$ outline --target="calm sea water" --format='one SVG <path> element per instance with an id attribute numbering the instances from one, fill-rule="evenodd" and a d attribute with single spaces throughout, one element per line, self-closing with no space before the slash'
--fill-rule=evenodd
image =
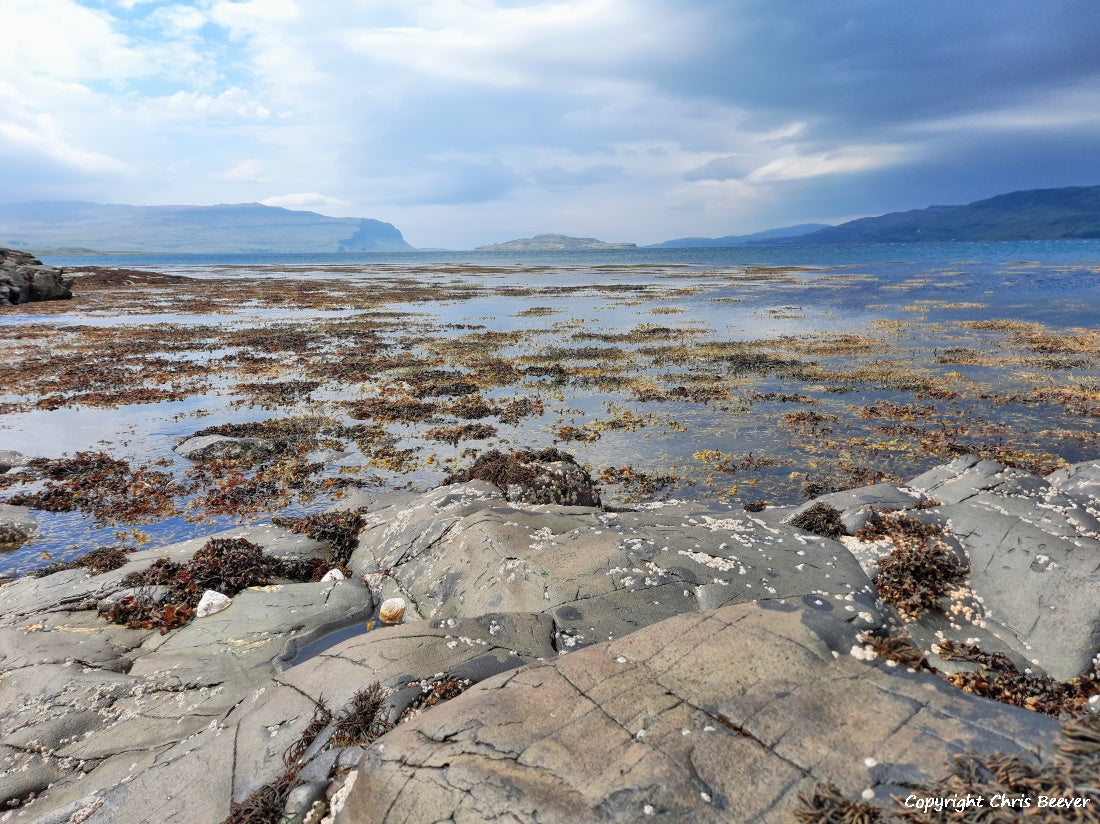
<path id="1" fill-rule="evenodd" d="M 830 266 L 890 262 L 909 262 L 919 265 L 936 265 L 962 261 L 980 261 L 992 264 L 1019 261 L 1045 263 L 1100 262 L 1100 240 L 1051 241 L 800 245 L 669 249 L 644 248 L 598 251 L 543 251 L 521 252 L 429 251 L 385 253 L 290 253 L 166 254 L 42 255 L 43 262 L 57 266 L 171 267 L 244 266 L 284 266 L 350 264 L 430 265 L 435 264 L 567 266 L 600 265 L 692 265 L 715 266 L 746 265 L 781 266 Z"/>

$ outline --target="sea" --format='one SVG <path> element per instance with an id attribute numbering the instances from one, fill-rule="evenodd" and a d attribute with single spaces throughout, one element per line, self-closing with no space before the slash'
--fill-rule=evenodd
<path id="1" fill-rule="evenodd" d="M 916 266 L 941 266 L 964 260 L 992 264 L 1021 261 L 1062 264 L 1079 262 L 1094 265 L 1100 261 L 1100 240 L 1032 240 L 1016 241 L 865 244 L 833 244 L 675 248 L 637 248 L 597 250 L 529 251 L 422 251 L 371 253 L 301 253 L 245 252 L 225 254 L 125 253 L 81 254 L 42 254 L 39 259 L 52 266 L 159 267 L 184 271 L 229 266 L 268 267 L 347 264 L 375 264 L 425 266 L 432 264 L 542 266 L 664 265 L 729 266 L 747 265 L 780 267 L 791 266 L 827 267 L 881 263 L 907 263 Z"/>

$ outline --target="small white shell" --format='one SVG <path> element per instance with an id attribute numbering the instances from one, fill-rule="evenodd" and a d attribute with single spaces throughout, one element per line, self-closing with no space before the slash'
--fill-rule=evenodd
<path id="1" fill-rule="evenodd" d="M 227 608 L 233 602 L 228 596 L 213 590 L 206 590 L 202 596 L 196 608 L 196 617 L 200 618 L 215 614 Z"/>
<path id="2" fill-rule="evenodd" d="M 404 616 L 406 605 L 405 601 L 401 598 L 392 598 L 384 601 L 379 609 L 379 617 L 382 622 L 394 624 L 401 622 Z"/>

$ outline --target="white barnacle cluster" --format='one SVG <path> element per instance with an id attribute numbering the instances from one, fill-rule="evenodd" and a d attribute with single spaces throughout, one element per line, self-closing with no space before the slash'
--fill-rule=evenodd
<path id="1" fill-rule="evenodd" d="M 849 654 L 856 659 L 864 661 L 873 661 L 877 656 L 877 652 L 869 645 L 862 645 L 856 644 L 851 647 Z"/>
<path id="2" fill-rule="evenodd" d="M 746 567 L 734 556 L 727 558 L 711 555 L 706 552 L 680 549 L 678 553 L 700 564 L 723 572 L 736 571 L 741 575 L 745 575 L 747 571 Z"/>

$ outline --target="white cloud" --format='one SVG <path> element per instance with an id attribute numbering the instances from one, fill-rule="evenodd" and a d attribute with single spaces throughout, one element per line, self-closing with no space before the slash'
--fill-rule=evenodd
<path id="1" fill-rule="evenodd" d="M 265 205 L 291 209 L 319 211 L 323 213 L 346 208 L 351 205 L 348 201 L 314 192 L 296 193 L 267 197 L 259 202 Z"/>
<path id="2" fill-rule="evenodd" d="M 894 145 L 877 146 L 849 146 L 826 152 L 807 154 L 792 153 L 775 159 L 749 172 L 744 179 L 749 182 L 760 183 L 796 180 L 828 175 L 860 172 L 898 164 L 908 158 L 909 153 L 906 148 Z"/>
<path id="3" fill-rule="evenodd" d="M 237 87 L 233 87 L 215 96 L 192 91 L 180 91 L 161 101 L 170 108 L 193 113 L 263 120 L 270 118 L 272 113 L 267 107 L 254 98 L 245 90 Z"/>
<path id="4" fill-rule="evenodd" d="M 0 73 L 10 80 L 35 75 L 84 81 L 103 79 L 117 80 L 148 73 L 151 69 L 149 58 L 114 27 L 110 14 L 90 9 L 71 0 L 5 0 L 0 12 L 0 28 L 4 33 L 4 46 L 0 51 Z"/>
<path id="5" fill-rule="evenodd" d="M 8 148 L 32 156 L 37 156 L 51 160 L 77 171 L 88 173 L 120 173 L 126 170 L 125 164 L 113 157 L 97 152 L 85 150 L 67 141 L 60 135 L 56 125 L 48 115 L 40 115 L 31 123 L 22 125 L 8 122 L 0 122 L 0 142 L 8 144 Z"/>
<path id="6" fill-rule="evenodd" d="M 271 178 L 264 173 L 263 166 L 258 160 L 249 159 L 237 163 L 220 175 L 224 180 L 258 183 L 270 182 Z"/>

